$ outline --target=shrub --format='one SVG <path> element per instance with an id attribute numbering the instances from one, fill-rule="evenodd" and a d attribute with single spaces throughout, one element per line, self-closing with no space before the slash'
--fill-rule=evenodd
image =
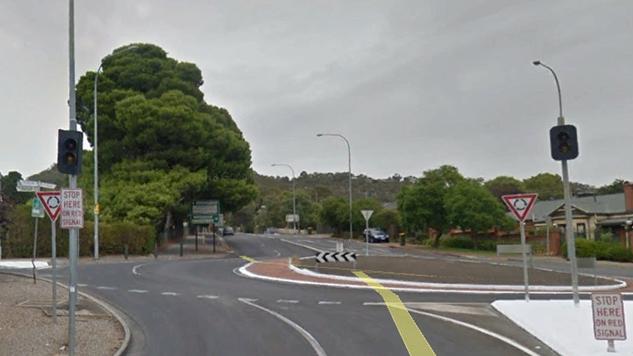
<path id="1" fill-rule="evenodd" d="M 472 249 L 474 248 L 474 244 L 471 238 L 466 236 L 449 236 L 447 237 L 442 237 L 440 240 L 440 246 L 442 247 L 451 248 Z"/>
<path id="2" fill-rule="evenodd" d="M 496 247 L 497 245 L 496 241 L 492 240 L 482 240 L 477 242 L 477 249 L 481 250 L 490 251 L 496 251 Z"/>
<path id="3" fill-rule="evenodd" d="M 625 247 L 617 243 L 609 242 L 603 241 L 605 240 L 594 241 L 582 239 L 576 239 L 576 257 L 595 257 L 599 260 L 607 260 L 621 262 L 633 262 L 633 252 Z M 566 242 L 561 245 L 563 256 L 567 259 L 567 251 Z"/>
<path id="4" fill-rule="evenodd" d="M 145 226 L 124 222 L 100 223 L 100 253 L 104 255 L 111 254 L 123 254 L 125 241 L 129 244 L 129 254 L 148 254 L 153 248 L 156 234 L 153 226 Z M 20 258 L 32 256 L 32 251 L 34 232 L 34 221 L 30 214 L 30 206 L 22 205 L 15 207 L 11 213 L 11 223 L 8 227 L 8 234 L 6 239 L 3 243 L 3 255 L 10 258 Z M 38 221 L 37 256 L 51 256 L 51 223 L 47 217 Z M 79 252 L 81 256 L 91 256 L 93 251 L 93 221 L 86 221 L 83 229 L 79 229 Z M 68 230 L 62 230 L 57 222 L 56 237 L 57 256 L 64 257 L 68 255 Z"/>

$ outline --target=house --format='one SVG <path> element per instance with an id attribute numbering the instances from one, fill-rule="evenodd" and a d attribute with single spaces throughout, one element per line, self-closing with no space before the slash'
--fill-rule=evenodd
<path id="1" fill-rule="evenodd" d="M 585 195 L 575 196 L 571 198 L 573 226 L 577 238 L 587 238 L 593 240 L 599 237 L 601 232 L 612 232 L 615 240 L 624 242 L 633 222 L 633 184 L 626 181 L 623 185 L 623 193 L 600 195 Z M 535 204 L 530 218 L 536 227 L 543 227 L 550 224 L 561 229 L 561 233 L 564 233 L 565 223 L 564 200 L 539 201 Z M 629 247 L 629 240 L 625 244 Z"/>

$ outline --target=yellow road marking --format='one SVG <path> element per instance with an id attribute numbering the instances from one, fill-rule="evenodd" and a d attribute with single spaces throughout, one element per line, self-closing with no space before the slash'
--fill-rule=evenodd
<path id="1" fill-rule="evenodd" d="M 389 289 L 384 287 L 379 283 L 374 280 L 365 273 L 361 271 L 353 271 L 353 273 L 376 291 L 383 299 L 410 356 L 435 356 L 435 353 L 417 325 L 399 297 Z"/>
<path id="2" fill-rule="evenodd" d="M 239 257 L 247 261 L 252 263 L 255 262 L 256 262 L 256 260 L 250 257 L 242 255 L 242 256 Z"/>

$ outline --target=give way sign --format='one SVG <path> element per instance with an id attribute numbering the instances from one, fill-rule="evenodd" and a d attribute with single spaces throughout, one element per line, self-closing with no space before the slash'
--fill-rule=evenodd
<path id="1" fill-rule="evenodd" d="M 40 191 L 35 193 L 38 197 L 51 221 L 55 222 L 57 219 L 61 210 L 61 191 Z"/>
<path id="2" fill-rule="evenodd" d="M 521 222 L 522 222 L 526 219 L 533 207 L 536 201 L 538 195 L 535 193 L 526 193 L 524 194 L 519 194 L 503 195 L 502 198 L 504 202 L 515 217 Z"/>

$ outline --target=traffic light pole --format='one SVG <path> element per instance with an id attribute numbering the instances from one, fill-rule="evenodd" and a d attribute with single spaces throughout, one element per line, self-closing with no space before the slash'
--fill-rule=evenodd
<path id="1" fill-rule="evenodd" d="M 570 264 L 571 280 L 574 304 L 577 306 L 579 304 L 578 283 L 578 274 L 576 257 L 575 242 L 572 217 L 571 204 L 571 192 L 569 179 L 568 166 L 567 160 L 561 160 L 564 195 L 564 206 L 566 227 L 565 228 L 565 235 L 567 246 L 567 251 Z M 564 117 L 561 115 L 558 119 L 558 125 L 564 125 L 565 123 Z"/>
<path id="2" fill-rule="evenodd" d="M 69 315 L 68 334 L 68 338 L 69 356 L 75 356 L 76 340 L 76 334 L 75 315 L 77 299 L 77 270 L 78 248 L 78 228 L 71 228 L 69 232 L 69 294 L 68 311 Z M 76 131 L 77 127 L 76 114 L 75 75 L 74 46 L 74 0 L 69 0 L 69 107 L 69 127 L 70 131 Z M 69 188 L 74 190 L 77 186 L 77 174 L 69 175 Z"/>

